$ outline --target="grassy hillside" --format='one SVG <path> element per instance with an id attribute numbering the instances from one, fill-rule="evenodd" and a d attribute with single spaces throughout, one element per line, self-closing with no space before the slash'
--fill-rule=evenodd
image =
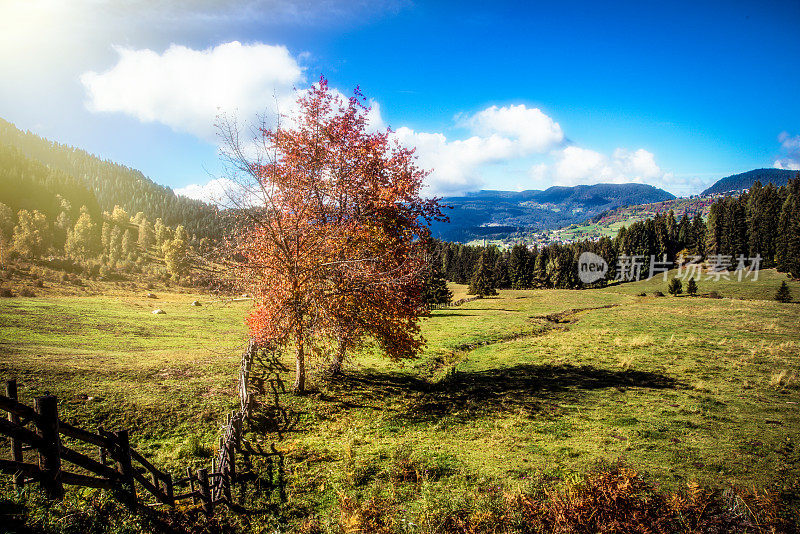
<path id="1" fill-rule="evenodd" d="M 800 381 L 798 304 L 780 304 L 769 300 L 781 275 L 763 270 L 758 282 L 699 283 L 701 294 L 712 289 L 729 298 L 638 297 L 639 292 L 666 291 L 665 282 L 654 280 L 597 290 L 502 291 L 498 297 L 474 301 L 453 309 L 435 311 L 423 326 L 429 344 L 419 359 L 398 366 L 366 350 L 351 361 L 345 377 L 332 382 L 317 381 L 315 392 L 301 398 L 286 394 L 282 402 L 300 415 L 297 427 L 277 446 L 286 453 L 288 500 L 275 519 L 272 514 L 249 517 L 247 530 L 271 529 L 337 532 L 367 524 L 371 506 L 393 527 L 384 532 L 435 532 L 451 514 L 491 514 L 507 497 L 573 484 L 600 462 L 622 460 L 664 491 L 679 490 L 696 481 L 710 488 L 750 488 L 761 492 L 784 486 L 799 478 Z M 131 428 L 133 442 L 159 465 L 174 469 L 192 462 L 208 462 L 222 414 L 231 407 L 238 360 L 245 337 L 242 319 L 250 304 L 215 302 L 203 295 L 160 293 L 157 300 L 117 288 L 113 296 L 0 299 L 0 376 L 19 378 L 25 398 L 48 391 L 58 394 L 65 418 L 93 427 Z M 800 297 L 800 283 L 791 283 L 795 298 Z M 275 435 L 264 434 L 255 438 L 272 441 Z M 150 314 L 157 305 L 166 315 Z M 10 495 L 5 478 L 1 492 Z M 202 307 L 188 305 L 200 298 Z"/>

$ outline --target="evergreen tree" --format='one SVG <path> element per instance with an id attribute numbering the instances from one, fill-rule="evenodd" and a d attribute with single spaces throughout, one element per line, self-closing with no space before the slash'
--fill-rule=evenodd
<path id="1" fill-rule="evenodd" d="M 501 289 L 508 289 L 512 287 L 512 283 L 509 270 L 509 260 L 510 256 L 506 251 L 497 257 L 493 271 L 494 287 Z"/>
<path id="2" fill-rule="evenodd" d="M 423 282 L 423 301 L 430 306 L 445 304 L 450 304 L 452 299 L 452 293 L 447 286 L 447 283 L 442 272 L 436 266 L 432 266 L 430 272 Z"/>
<path id="3" fill-rule="evenodd" d="M 788 303 L 792 301 L 791 291 L 786 282 L 787 281 L 783 281 L 780 286 L 775 295 L 775 300 L 782 303 Z"/>
<path id="4" fill-rule="evenodd" d="M 687 288 L 687 292 L 690 296 L 694 296 L 697 294 L 698 288 L 696 282 L 694 278 L 690 278 L 688 282 Z"/>
<path id="5" fill-rule="evenodd" d="M 778 234 L 776 246 L 776 264 L 779 271 L 788 273 L 795 278 L 800 278 L 800 179 L 789 180 L 788 188 L 788 194 L 782 206 L 778 224 Z"/>
<path id="6" fill-rule="evenodd" d="M 508 268 L 511 285 L 514 289 L 526 289 L 532 286 L 532 275 L 533 266 L 529 265 L 530 261 L 530 257 L 528 249 L 526 245 L 522 243 L 517 243 L 512 248 L 510 255 Z"/>
<path id="7" fill-rule="evenodd" d="M 672 278 L 668 285 L 668 291 L 671 295 L 676 296 L 682 293 L 682 283 L 680 279 L 676 278 Z"/>
<path id="8" fill-rule="evenodd" d="M 492 268 L 489 264 L 488 255 L 485 249 L 480 256 L 474 273 L 469 286 L 468 294 L 472 295 L 476 295 L 480 297 L 498 295 L 493 285 Z"/>
<path id="9" fill-rule="evenodd" d="M 705 251 L 705 239 L 707 231 L 706 224 L 703 220 L 701 214 L 697 212 L 692 220 L 692 227 L 691 236 L 692 242 L 691 246 L 686 246 L 692 254 L 699 255 L 703 255 Z"/>

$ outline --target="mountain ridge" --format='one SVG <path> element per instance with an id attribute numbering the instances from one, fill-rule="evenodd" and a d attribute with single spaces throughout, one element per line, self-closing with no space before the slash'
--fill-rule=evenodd
<path id="1" fill-rule="evenodd" d="M 750 189 L 755 182 L 759 181 L 765 186 L 769 181 L 778 187 L 786 184 L 789 178 L 793 178 L 800 171 L 770 168 L 760 168 L 732 175 L 722 178 L 701 193 L 701 196 L 716 194 L 723 194 L 729 192 Z"/>
<path id="2" fill-rule="evenodd" d="M 544 190 L 506 191 L 498 190 L 484 190 L 466 193 L 460 196 L 443 197 L 442 203 L 450 207 L 445 213 L 450 219 L 450 223 L 435 223 L 432 228 L 434 235 L 446 240 L 465 241 L 475 238 L 498 234 L 508 234 L 520 231 L 537 231 L 554 229 L 584 221 L 605 211 L 626 205 L 649 203 L 675 199 L 671 193 L 647 184 L 630 183 L 616 184 L 601 183 L 590 185 L 564 186 L 552 186 Z"/>

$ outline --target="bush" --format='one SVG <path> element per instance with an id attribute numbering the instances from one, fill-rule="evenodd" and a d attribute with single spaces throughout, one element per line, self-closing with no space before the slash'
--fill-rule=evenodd
<path id="1" fill-rule="evenodd" d="M 39 288 L 43 288 L 44 286 L 44 284 L 42 280 L 41 279 L 37 279 L 34 284 L 35 287 Z"/>
<path id="2" fill-rule="evenodd" d="M 22 289 L 21 288 L 19 295 L 22 297 L 36 297 L 36 293 L 31 289 L 26 287 Z"/>
<path id="3" fill-rule="evenodd" d="M 708 298 L 716 299 L 720 299 L 723 297 L 716 291 L 712 291 L 708 294 Z"/>
<path id="4" fill-rule="evenodd" d="M 787 281 L 783 281 L 780 286 L 775 295 L 775 300 L 782 303 L 788 303 L 792 301 L 792 297 L 791 292 L 786 282 Z"/>
<path id="5" fill-rule="evenodd" d="M 653 296 L 658 297 L 662 297 L 666 296 L 660 291 L 655 291 L 653 294 Z"/>
<path id="6" fill-rule="evenodd" d="M 646 292 L 642 292 L 637 295 L 640 297 L 646 297 Z"/>
<path id="7" fill-rule="evenodd" d="M 12 291 L 8 288 L 0 288 L 0 298 L 9 298 L 14 297 L 14 295 Z"/>

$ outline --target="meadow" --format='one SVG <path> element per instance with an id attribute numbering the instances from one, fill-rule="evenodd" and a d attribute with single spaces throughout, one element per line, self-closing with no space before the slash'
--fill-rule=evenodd
<path id="1" fill-rule="evenodd" d="M 800 477 L 800 308 L 797 303 L 781 304 L 771 299 L 784 275 L 762 269 L 758 281 L 700 281 L 700 295 L 716 292 L 723 298 L 653 296 L 668 285 L 661 278 L 592 290 L 500 291 L 499 295 L 436 311 L 422 323 L 428 344 L 418 359 L 395 364 L 368 348 L 353 356 L 343 377 L 330 380 L 315 374 L 312 391 L 304 396 L 284 395 L 281 401 L 299 416 L 296 426 L 276 444 L 286 459 L 286 501 L 264 514 L 221 520 L 252 531 L 354 532 L 370 523 L 369 506 L 379 507 L 385 532 L 443 532 L 447 517 L 492 512 L 489 503 L 508 495 L 534 494 L 579 484 L 586 474 L 604 466 L 624 465 L 660 491 L 677 492 L 699 485 L 710 490 L 789 491 Z M 104 295 L 99 287 L 93 296 L 49 294 L 30 298 L 0 299 L 0 377 L 17 377 L 24 400 L 48 391 L 59 396 L 61 416 L 84 427 L 130 428 L 132 443 L 158 466 L 176 470 L 193 462 L 206 463 L 215 446 L 222 415 L 233 407 L 238 362 L 247 337 L 243 322 L 250 303 L 222 301 L 208 295 L 159 291 L 155 300 L 121 287 Z M 41 522 L 58 531 L 58 514 L 93 497 L 95 490 L 86 490 Z M 20 502 L 4 476 L 0 490 L 7 501 Z M 252 439 L 277 440 L 275 434 L 251 435 Z M 796 300 L 800 294 L 800 282 L 789 283 Z M 452 286 L 457 299 L 465 294 L 464 286 Z M 153 316 L 156 306 L 167 313 Z M 4 456 L 9 442 L 1 441 Z"/>

